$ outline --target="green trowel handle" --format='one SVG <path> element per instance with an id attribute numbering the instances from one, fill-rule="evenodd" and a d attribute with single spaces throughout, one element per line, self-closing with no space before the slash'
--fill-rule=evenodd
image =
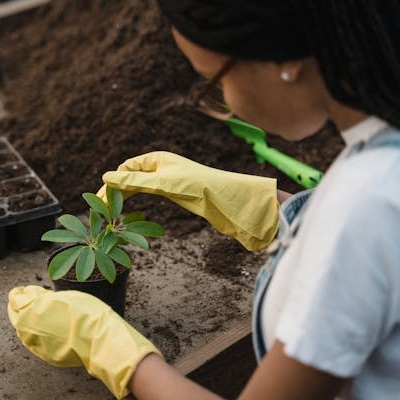
<path id="1" fill-rule="evenodd" d="M 253 149 L 259 162 L 268 162 L 282 172 L 298 183 L 302 186 L 307 189 L 315 187 L 319 182 L 323 176 L 322 172 L 299 161 L 273 148 L 269 147 L 264 143 L 260 142 L 254 144 Z"/>
<path id="2" fill-rule="evenodd" d="M 267 162 L 285 174 L 305 188 L 313 188 L 318 184 L 322 177 L 322 173 L 316 169 L 305 164 L 273 148 L 267 146 L 265 139 L 265 132 L 261 129 L 236 118 L 231 118 L 225 121 L 225 122 L 234 134 L 242 138 L 248 143 L 253 145 L 253 150 L 256 156 L 258 162 Z"/>

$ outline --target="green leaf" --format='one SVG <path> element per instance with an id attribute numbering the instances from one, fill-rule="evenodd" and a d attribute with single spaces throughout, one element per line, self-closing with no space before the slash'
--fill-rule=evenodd
<path id="1" fill-rule="evenodd" d="M 62 226 L 66 227 L 65 228 L 79 236 L 86 237 L 88 234 L 87 228 L 84 225 L 78 218 L 72 215 L 68 214 L 64 214 L 58 218 L 58 220 Z"/>
<path id="2" fill-rule="evenodd" d="M 103 249 L 106 254 L 117 244 L 118 238 L 117 234 L 114 232 L 109 232 L 105 234 L 102 240 L 102 247 Z"/>
<path id="3" fill-rule="evenodd" d="M 145 236 L 158 237 L 162 236 L 166 233 L 165 232 L 164 228 L 160 225 L 154 222 L 146 221 L 136 221 L 128 224 L 126 228 L 130 232 L 138 233 L 139 234 Z"/>
<path id="4" fill-rule="evenodd" d="M 48 241 L 60 243 L 85 243 L 85 242 L 82 237 L 79 236 L 72 232 L 66 230 L 60 229 L 56 229 L 48 231 L 42 235 L 41 240 L 46 241 Z"/>
<path id="5" fill-rule="evenodd" d="M 98 237 L 96 236 L 100 233 L 102 226 L 102 220 L 100 214 L 92 209 L 90 209 L 89 216 L 89 221 L 92 237 Z"/>
<path id="6" fill-rule="evenodd" d="M 119 235 L 118 238 L 117 245 L 125 246 L 129 244 L 130 243 L 121 237 Z"/>
<path id="7" fill-rule="evenodd" d="M 62 278 L 71 268 L 81 253 L 84 246 L 74 246 L 62 251 L 55 256 L 51 261 L 48 269 L 49 275 L 51 279 L 56 280 Z"/>
<path id="8" fill-rule="evenodd" d="M 118 218 L 121 214 L 123 206 L 123 195 L 121 191 L 119 190 L 114 189 L 108 186 L 106 188 L 106 195 L 111 215 L 114 220 Z"/>
<path id="9" fill-rule="evenodd" d="M 122 223 L 125 224 L 127 224 L 136 221 L 144 221 L 146 218 L 146 216 L 144 212 L 140 211 L 135 211 L 128 214 L 122 219 Z"/>
<path id="10" fill-rule="evenodd" d="M 88 205 L 95 211 L 104 216 L 106 220 L 110 223 L 112 222 L 111 217 L 110 211 L 108 207 L 102 199 L 96 195 L 92 193 L 87 193 L 87 192 L 82 194 L 82 196 Z"/>
<path id="11" fill-rule="evenodd" d="M 93 271 L 95 266 L 95 255 L 93 249 L 85 246 L 77 259 L 76 264 L 76 276 L 78 281 L 85 281 L 89 278 Z"/>
<path id="12" fill-rule="evenodd" d="M 119 264 L 129 268 L 131 266 L 132 262 L 132 261 L 129 255 L 123 250 L 117 247 L 114 247 L 108 254 L 113 260 Z"/>
<path id="13" fill-rule="evenodd" d="M 96 264 L 98 268 L 102 275 L 106 278 L 109 283 L 113 283 L 115 281 L 116 275 L 116 268 L 114 263 L 110 257 L 106 254 L 105 254 L 103 250 L 99 248 L 95 250 L 95 256 Z"/>
<path id="14" fill-rule="evenodd" d="M 102 241 L 104 236 L 106 233 L 106 231 L 104 230 L 102 230 L 97 237 L 98 243 L 102 243 L 100 242 Z"/>
<path id="15" fill-rule="evenodd" d="M 142 235 L 135 233 L 127 231 L 124 231 L 119 234 L 121 238 L 134 245 L 136 245 L 140 247 L 145 250 L 149 250 L 149 245 L 147 241 Z"/>

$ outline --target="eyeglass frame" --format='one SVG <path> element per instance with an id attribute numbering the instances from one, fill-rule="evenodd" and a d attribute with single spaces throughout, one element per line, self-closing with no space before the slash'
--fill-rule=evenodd
<path id="1" fill-rule="evenodd" d="M 219 84 L 221 80 L 233 67 L 237 62 L 237 60 L 233 58 L 229 58 L 223 65 L 219 71 L 213 77 L 200 87 L 200 84 L 195 84 L 190 91 L 187 97 L 185 102 L 189 107 L 194 108 L 201 112 L 214 118 L 222 120 L 227 120 L 235 114 L 232 112 L 227 112 L 225 113 L 214 110 L 208 106 L 204 100 L 207 94 L 209 94 Z"/>

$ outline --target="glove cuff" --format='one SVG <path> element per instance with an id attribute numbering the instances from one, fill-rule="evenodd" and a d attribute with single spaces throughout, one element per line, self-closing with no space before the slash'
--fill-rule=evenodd
<path id="1" fill-rule="evenodd" d="M 122 399 L 129 394 L 128 386 L 131 378 L 140 362 L 149 354 L 154 353 L 163 358 L 162 354 L 152 343 L 118 315 L 110 309 L 98 322 L 98 330 L 96 340 L 93 341 L 89 359 L 86 361 L 82 360 L 89 374 L 101 380 L 114 395 L 118 399 Z M 112 330 L 106 328 L 112 326 L 118 327 L 116 332 L 114 329 L 114 337 L 109 336 Z"/>

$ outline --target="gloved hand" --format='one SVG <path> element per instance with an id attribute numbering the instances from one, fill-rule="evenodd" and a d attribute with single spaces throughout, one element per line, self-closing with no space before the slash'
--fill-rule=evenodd
<path id="1" fill-rule="evenodd" d="M 258 250 L 267 246 L 272 240 L 277 232 L 279 219 L 276 180 L 271 178 L 235 173 L 212 168 L 195 162 L 181 156 L 169 152 L 157 151 L 135 157 L 127 160 L 118 167 L 117 171 L 106 172 L 103 176 L 103 180 L 106 185 L 123 191 L 125 199 L 138 192 L 150 193 L 161 195 L 169 199 L 195 214 L 203 217 L 222 233 L 234 237 L 248 250 Z M 106 201 L 104 185 L 97 194 Z"/>
<path id="2" fill-rule="evenodd" d="M 35 355 L 52 365 L 67 367 L 80 366 L 84 365 L 89 373 L 103 381 L 116 398 L 120 399 L 128 395 L 127 385 L 138 363 L 149 353 L 161 354 L 151 343 L 118 315 L 107 305 L 95 297 L 88 294 L 76 291 L 66 291 L 54 292 L 38 286 L 29 286 L 13 288 L 9 294 L 8 312 L 10 320 L 23 344 Z"/>

